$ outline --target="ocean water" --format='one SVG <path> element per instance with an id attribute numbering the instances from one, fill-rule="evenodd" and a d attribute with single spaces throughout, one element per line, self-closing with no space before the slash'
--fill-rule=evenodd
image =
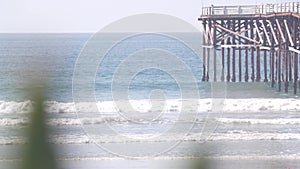
<path id="1" fill-rule="evenodd" d="M 33 103 L 27 96 L 26 90 L 32 78 L 47 81 L 47 99 L 45 106 L 48 115 L 47 124 L 50 128 L 49 141 L 56 147 L 57 159 L 63 169 L 85 168 L 191 168 L 195 158 L 206 155 L 214 168 L 299 168 L 300 150 L 300 102 L 297 95 L 279 93 L 267 83 L 259 82 L 243 83 L 202 82 L 201 39 L 196 35 L 188 33 L 180 35 L 191 44 L 199 47 L 192 52 L 172 37 L 150 34 L 130 37 L 116 44 L 97 65 L 95 72 L 90 71 L 99 48 L 112 42 L 106 41 L 97 43 L 91 46 L 85 46 L 92 34 L 0 34 L 0 168 L 6 168 L 15 166 L 23 156 L 20 147 L 25 144 L 27 139 L 23 133 L 29 122 L 27 116 Z M 73 83 L 75 64 L 81 69 L 77 88 Z M 84 48 L 94 49 L 80 63 L 78 57 L 84 55 Z M 164 51 L 153 50 L 155 47 L 176 53 L 177 58 Z M 104 37 L 113 41 L 116 35 L 110 34 Z M 186 66 L 193 77 L 192 79 L 187 78 Z M 94 79 L 92 87 L 88 85 L 89 79 Z M 139 51 L 151 48 L 144 53 Z M 88 95 L 93 88 L 93 95 Z M 139 71 L 134 71 L 135 66 Z M 218 61 L 218 72 L 220 66 Z"/>

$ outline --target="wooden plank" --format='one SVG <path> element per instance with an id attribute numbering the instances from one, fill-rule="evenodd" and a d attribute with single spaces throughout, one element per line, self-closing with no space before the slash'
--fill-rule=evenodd
<path id="1" fill-rule="evenodd" d="M 300 50 L 298 50 L 292 47 L 289 47 L 289 50 L 298 54 L 300 54 Z"/>
<path id="2" fill-rule="evenodd" d="M 265 22 L 263 21 L 261 21 L 261 24 L 264 32 L 265 38 L 266 38 L 269 45 L 271 45 L 270 37 L 269 36 L 267 30 L 265 26 Z"/>
<path id="3" fill-rule="evenodd" d="M 256 32 L 258 37 L 259 37 L 259 40 L 260 44 L 263 44 L 264 42 L 259 30 L 258 26 L 257 25 L 257 21 L 254 21 L 254 25 L 255 29 Z"/>
<path id="4" fill-rule="evenodd" d="M 281 38 L 284 44 L 285 42 L 286 44 L 286 40 L 284 36 L 283 32 L 281 28 L 281 26 L 278 19 L 277 18 L 275 19 L 277 26 L 277 27 L 279 31 Z"/>
<path id="5" fill-rule="evenodd" d="M 248 45 L 244 45 L 240 44 L 242 45 L 237 44 L 233 45 L 231 44 L 227 45 L 229 44 L 225 44 L 220 46 L 222 48 L 231 48 L 236 47 L 240 48 L 249 47 L 255 47 L 255 45 L 250 45 L 252 44 Z"/>
<path id="6" fill-rule="evenodd" d="M 270 52 L 271 48 L 272 47 L 261 46 L 260 45 L 260 49 L 263 50 L 269 50 Z"/>
<path id="7" fill-rule="evenodd" d="M 210 49 L 215 47 L 211 45 L 203 45 L 200 47 L 205 48 L 210 48 Z"/>
<path id="8" fill-rule="evenodd" d="M 289 28 L 287 22 L 286 18 L 284 21 L 285 27 L 287 29 L 285 29 L 288 36 L 289 41 L 292 47 L 294 46 L 294 43 L 291 36 Z"/>
<path id="9" fill-rule="evenodd" d="M 211 20 L 208 20 L 208 31 L 207 29 L 209 40 L 209 44 L 213 45 L 213 37 L 211 33 Z"/>
<path id="10" fill-rule="evenodd" d="M 240 37 L 247 40 L 257 44 L 261 43 L 257 41 L 252 39 L 239 34 L 239 33 L 232 31 L 223 27 L 219 25 L 217 25 L 215 26 L 223 30 L 232 34 Z"/>
<path id="11" fill-rule="evenodd" d="M 272 39 L 273 38 L 276 45 L 278 45 L 278 41 L 273 27 L 273 23 L 269 20 L 266 21 L 270 24 L 269 25 L 272 35 Z"/>

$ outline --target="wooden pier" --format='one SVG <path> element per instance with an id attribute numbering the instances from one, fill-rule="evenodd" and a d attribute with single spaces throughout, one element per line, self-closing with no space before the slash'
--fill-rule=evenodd
<path id="1" fill-rule="evenodd" d="M 300 90 L 300 80 L 298 76 L 300 72 L 299 65 L 299 61 L 298 57 L 300 53 L 300 7 L 299 2 L 290 2 L 292 3 L 271 4 L 247 6 L 211 6 L 202 8 L 202 14 L 198 20 L 202 22 L 203 42 L 203 68 L 202 81 L 211 81 L 244 82 L 270 82 L 272 87 L 276 87 L 278 91 L 283 91 L 288 92 L 291 86 L 295 95 L 298 87 Z M 221 64 L 217 64 L 217 60 L 221 60 Z M 210 62 L 213 63 L 212 68 L 210 68 Z"/>

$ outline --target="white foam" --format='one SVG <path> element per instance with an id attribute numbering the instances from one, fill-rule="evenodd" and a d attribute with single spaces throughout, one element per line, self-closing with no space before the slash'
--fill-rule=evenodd
<path id="1" fill-rule="evenodd" d="M 108 124 L 127 124 L 133 122 L 128 119 L 127 119 L 120 117 L 100 117 L 98 118 L 53 118 L 47 119 L 47 124 L 51 126 L 64 126 L 75 125 L 73 126 L 79 125 Z M 290 118 L 286 119 L 282 118 L 272 119 L 253 119 L 227 118 L 219 118 L 214 120 L 220 123 L 231 124 L 253 124 L 251 125 L 260 124 L 283 125 L 299 125 L 300 123 L 300 118 Z M 29 121 L 26 119 L 18 119 L 2 118 L 4 119 L 0 119 L 0 126 L 21 126 L 28 125 Z M 181 122 L 186 123 L 191 123 L 195 122 L 195 121 L 191 119 L 190 121 L 179 121 L 168 119 L 158 119 L 150 122 L 153 124 L 164 124 Z M 196 122 L 205 122 L 204 121 L 205 119 L 196 119 Z M 149 121 L 144 121 L 147 122 Z"/>
<path id="2" fill-rule="evenodd" d="M 50 118 L 46 120 L 46 124 L 52 126 L 69 126 L 84 125 L 103 124 L 127 124 L 133 122 L 129 119 L 128 119 L 121 117 L 99 117 L 97 118 Z M 2 118 L 4 119 L 0 119 L 0 126 L 25 126 L 29 124 L 29 120 L 27 118 L 21 119 Z M 168 119 L 157 119 L 150 122 L 153 124 L 159 124 L 174 123 L 177 121 L 173 121 Z M 143 121 L 139 121 L 142 123 Z M 149 122 L 147 121 L 145 121 L 145 122 Z M 189 121 L 192 122 L 194 121 Z"/>
<path id="3" fill-rule="evenodd" d="M 13 137 L 0 137 L 0 145 L 10 145 L 25 144 L 27 142 L 25 138 L 23 137 L 19 137 L 15 136 Z"/>
<path id="4" fill-rule="evenodd" d="M 247 141 L 252 140 L 299 140 L 300 138 L 300 134 L 298 133 L 254 133 L 248 132 L 250 133 L 234 133 L 218 134 L 214 134 L 208 139 L 211 140 L 215 141 L 219 140 L 223 141 L 234 140 L 243 140 Z"/>
<path id="5" fill-rule="evenodd" d="M 235 161 L 240 160 L 246 160 L 267 161 L 272 161 L 293 160 L 300 160 L 300 158 L 299 154 L 283 154 L 281 155 L 215 155 L 211 156 L 187 155 L 174 155 L 170 156 L 170 155 L 149 156 L 133 157 L 129 157 L 109 156 L 96 156 L 74 157 L 63 157 L 57 158 L 57 160 L 62 161 L 67 161 L 71 162 L 78 161 L 90 161 L 88 162 L 95 161 L 115 161 L 120 160 L 122 161 L 130 159 L 132 160 L 136 159 L 141 160 L 190 160 L 197 160 L 200 158 L 204 158 L 210 160 L 231 160 Z M 20 159 L 6 158 L 2 158 L 1 157 L 0 162 L 18 162 L 22 160 Z"/>
<path id="6" fill-rule="evenodd" d="M 212 105 L 219 108 L 225 112 L 253 112 L 276 111 L 300 111 L 300 100 L 296 99 L 225 99 L 224 101 L 215 99 L 184 100 L 171 99 L 169 100 L 158 100 L 151 102 L 147 100 L 130 100 L 129 102 L 133 109 L 137 110 L 139 112 L 148 112 L 163 111 L 167 112 L 182 111 L 186 111 L 186 112 L 198 110 L 198 112 L 208 112 L 212 111 Z M 75 103 L 67 103 L 52 101 L 46 101 L 44 104 L 47 112 L 52 113 L 74 113 L 79 112 L 86 113 L 94 112 L 95 103 L 89 102 L 84 102 L 73 104 Z M 8 102 L 0 101 L 0 114 L 21 113 L 29 113 L 33 104 L 31 101 L 17 102 Z M 122 110 L 117 106 L 120 104 L 126 104 L 126 101 L 105 101 L 101 102 L 96 103 L 98 109 L 96 111 L 105 113 L 114 112 L 126 111 L 127 110 Z M 181 110 L 183 106 L 183 103 L 188 105 L 184 105 L 184 110 Z"/>
<path id="7" fill-rule="evenodd" d="M 285 118 L 267 119 L 262 119 L 244 118 L 220 118 L 216 119 L 218 122 L 232 124 L 238 123 L 255 124 L 264 124 L 281 125 L 289 125 L 287 124 L 294 125 L 299 125 L 300 123 L 300 118 Z"/>
<path id="8" fill-rule="evenodd" d="M 233 161 L 242 160 L 249 160 L 266 161 L 275 160 L 273 161 L 290 160 L 300 160 L 300 158 L 299 154 L 286 154 L 284 155 L 224 155 L 204 156 L 204 157 L 196 155 L 192 155 L 176 156 L 177 155 L 169 156 L 162 155 L 158 156 L 151 156 L 133 157 L 132 159 L 147 160 L 151 159 L 152 160 L 192 160 L 202 158 L 213 160 L 235 160 Z M 96 157 L 72 157 L 60 158 L 57 160 L 66 161 L 103 161 L 110 160 L 108 161 L 117 160 L 122 160 L 131 159 L 130 157 L 125 157 L 127 158 L 115 156 L 113 157 L 109 156 L 109 157 L 105 156 L 101 157 L 102 156 L 98 156 Z"/>
<path id="9" fill-rule="evenodd" d="M 28 120 L 26 119 L 13 119 L 7 118 L 3 118 L 1 119 L 0 120 L 0 126 L 17 126 L 28 125 Z"/>
<path id="10" fill-rule="evenodd" d="M 111 135 L 90 135 L 90 137 L 84 134 L 80 135 L 53 135 L 49 136 L 49 142 L 56 144 L 76 144 L 107 143 L 136 143 L 171 142 L 176 142 L 180 141 L 189 142 L 217 141 L 239 141 L 262 140 L 300 140 L 300 133 L 261 133 L 257 132 L 237 131 L 232 132 L 230 131 L 226 133 L 214 133 L 208 138 L 203 138 L 201 133 L 193 133 L 183 138 L 183 134 L 170 134 L 161 135 L 153 137 L 153 135 L 145 134 L 132 134 L 131 136 Z M 23 144 L 27 142 L 26 138 L 14 136 L 15 137 L 0 137 L 0 145 L 8 145 Z"/>
<path id="11" fill-rule="evenodd" d="M 295 111 L 300 110 L 300 100 L 298 99 L 227 99 L 226 98 L 225 103 L 224 111 L 229 112 L 248 111 L 253 111 L 257 112 L 266 111 Z"/>
<path id="12" fill-rule="evenodd" d="M 74 103 L 65 103 L 53 101 L 48 101 L 44 103 L 45 109 L 47 112 L 56 113 L 73 113 L 77 112 L 75 110 Z M 88 107 L 84 106 L 82 107 L 88 109 L 86 108 Z M 86 105 L 84 102 L 83 105 Z"/>
<path id="13" fill-rule="evenodd" d="M 70 126 L 82 125 L 105 124 L 125 124 L 132 123 L 131 119 L 126 119 L 122 117 L 99 117 L 97 118 L 51 118 L 47 119 L 46 123 L 51 126 L 67 126 L 72 125 Z M 231 124 L 245 124 L 254 125 L 259 124 L 282 125 L 300 125 L 300 118 L 280 118 L 266 119 L 244 118 L 218 118 L 214 120 L 218 122 L 218 123 Z M 27 118 L 21 119 L 2 118 L 4 119 L 0 119 L 0 126 L 22 126 L 30 124 Z M 199 119 L 195 119 L 197 120 L 190 119 L 190 121 L 178 121 L 175 119 L 158 119 L 151 121 L 152 124 L 159 124 L 182 123 L 183 123 L 206 122 L 204 121 L 206 120 L 201 118 Z M 150 123 L 148 122 L 150 121 L 145 121 L 146 122 Z"/>
<path id="14" fill-rule="evenodd" d="M 130 122 L 130 121 L 124 118 L 120 117 L 101 117 L 97 118 L 61 118 L 51 119 L 47 120 L 47 124 L 50 125 L 55 126 L 72 125 L 79 125 L 84 124 L 82 125 L 100 124 L 104 124 L 108 123 L 113 124 L 126 124 Z"/>
<path id="15" fill-rule="evenodd" d="M 30 101 L 19 102 L 15 102 L 11 101 L 11 102 L 0 101 L 0 114 L 4 114 L 21 113 L 26 113 L 30 112 L 32 106 L 32 102 Z"/>

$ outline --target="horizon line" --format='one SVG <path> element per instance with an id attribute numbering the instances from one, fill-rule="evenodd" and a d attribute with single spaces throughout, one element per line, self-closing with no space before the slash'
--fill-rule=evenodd
<path id="1" fill-rule="evenodd" d="M 89 34 L 106 33 L 151 33 L 146 31 L 144 32 L 125 32 L 127 31 L 121 32 L 117 32 L 111 31 L 113 32 L 0 32 L 0 34 Z M 164 31 L 162 32 L 150 32 L 153 33 L 201 33 L 201 31 L 197 32 L 198 31 L 190 31 L 192 32 L 186 31 L 174 31 L 176 32 L 171 31 L 169 32 Z"/>
<path id="2" fill-rule="evenodd" d="M 92 34 L 97 32 L 90 32 L 86 31 L 88 32 L 0 32 L 0 34 L 81 34 L 79 33 L 84 34 Z"/>

